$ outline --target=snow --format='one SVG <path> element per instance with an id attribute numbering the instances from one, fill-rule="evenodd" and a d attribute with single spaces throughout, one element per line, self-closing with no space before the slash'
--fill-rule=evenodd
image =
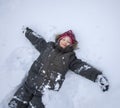
<path id="1" fill-rule="evenodd" d="M 100 89 L 98 85 L 82 77 L 77 75 L 70 71 L 66 74 L 66 79 L 60 91 L 59 92 L 47 91 L 46 92 L 43 98 L 43 101 L 47 108 L 109 108 L 119 108 L 120 104 L 119 102 L 120 98 L 120 82 L 119 78 L 120 74 L 120 38 L 120 0 L 49 0 L 51 1 L 43 0 L 0 0 L 0 47 L 1 51 L 0 56 L 0 94 L 1 92 L 0 101 L 0 108 L 7 108 L 7 103 L 11 98 L 14 93 L 22 82 L 26 76 L 29 69 L 33 61 L 37 58 L 39 54 L 31 44 L 25 37 L 22 33 L 22 26 L 28 26 L 35 30 L 39 34 L 41 35 L 48 41 L 54 40 L 56 34 L 58 34 L 70 29 L 72 29 L 75 34 L 77 39 L 79 42 L 78 50 L 75 51 L 78 57 L 94 66 L 102 71 L 106 75 L 109 80 L 110 84 L 110 88 L 108 92 L 103 93 Z"/>

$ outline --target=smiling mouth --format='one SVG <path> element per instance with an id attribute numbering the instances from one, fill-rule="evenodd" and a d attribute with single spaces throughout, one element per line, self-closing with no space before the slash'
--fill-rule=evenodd
<path id="1" fill-rule="evenodd" d="M 66 45 L 62 44 L 62 46 L 66 47 Z"/>

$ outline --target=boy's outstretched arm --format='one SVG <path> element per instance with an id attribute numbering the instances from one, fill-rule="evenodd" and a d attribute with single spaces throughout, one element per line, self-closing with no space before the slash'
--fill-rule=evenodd
<path id="1" fill-rule="evenodd" d="M 90 80 L 94 82 L 97 82 L 100 87 L 102 90 L 103 91 L 107 91 L 109 88 L 109 84 L 107 78 L 103 75 L 101 71 L 98 70 L 92 66 L 85 62 L 79 59 L 76 59 L 78 58 L 74 55 L 76 54 L 73 54 L 70 59 L 70 63 L 69 68 L 74 72 Z"/>
<path id="2" fill-rule="evenodd" d="M 35 32 L 31 29 L 29 27 L 25 27 L 24 29 L 23 27 L 23 32 L 27 38 L 28 40 L 29 38 L 29 40 L 35 47 L 39 52 L 41 52 L 46 48 L 47 44 L 47 43 L 43 37 Z"/>

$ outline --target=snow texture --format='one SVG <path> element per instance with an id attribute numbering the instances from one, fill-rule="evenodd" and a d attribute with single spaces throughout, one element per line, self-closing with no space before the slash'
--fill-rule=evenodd
<path id="1" fill-rule="evenodd" d="M 103 93 L 97 84 L 90 81 L 69 71 L 66 76 L 66 79 L 60 91 L 58 92 L 49 91 L 45 90 L 45 94 L 43 97 L 43 101 L 47 108 L 114 108 L 120 108 L 120 79 L 119 81 L 120 73 L 120 12 L 120 0 L 0 0 L 0 53 L 0 94 L 0 108 L 8 108 L 7 104 L 17 89 L 24 80 L 30 67 L 34 60 L 38 57 L 39 53 L 35 49 L 22 33 L 22 26 L 28 26 L 33 29 L 37 33 L 44 37 L 48 41 L 54 41 L 55 35 L 66 31 L 72 29 L 75 34 L 77 39 L 79 43 L 76 53 L 78 57 L 99 69 L 106 75 L 110 83 L 110 88 L 108 92 Z"/>

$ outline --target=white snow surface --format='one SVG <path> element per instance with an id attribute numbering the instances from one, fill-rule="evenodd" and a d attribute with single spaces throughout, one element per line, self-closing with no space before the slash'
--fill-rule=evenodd
<path id="1" fill-rule="evenodd" d="M 39 53 L 38 52 L 25 37 L 22 33 L 22 27 L 25 26 L 31 27 L 35 31 L 44 37 L 48 41 L 54 41 L 55 35 L 66 31 L 72 29 L 75 34 L 77 39 L 79 42 L 78 48 L 76 51 L 77 57 L 89 63 L 102 71 L 106 75 L 109 80 L 110 88 L 108 92 L 102 92 L 98 85 L 70 71 L 66 74 L 66 79 L 60 91 L 59 92 L 47 91 L 43 97 L 43 101 L 47 108 L 120 108 L 120 79 L 119 81 L 120 73 L 120 12 L 120 0 L 0 0 L 0 61 L 0 108 L 8 108 L 7 104 L 12 97 L 12 96 L 24 79 L 30 67 L 34 60 L 38 57 Z"/>

